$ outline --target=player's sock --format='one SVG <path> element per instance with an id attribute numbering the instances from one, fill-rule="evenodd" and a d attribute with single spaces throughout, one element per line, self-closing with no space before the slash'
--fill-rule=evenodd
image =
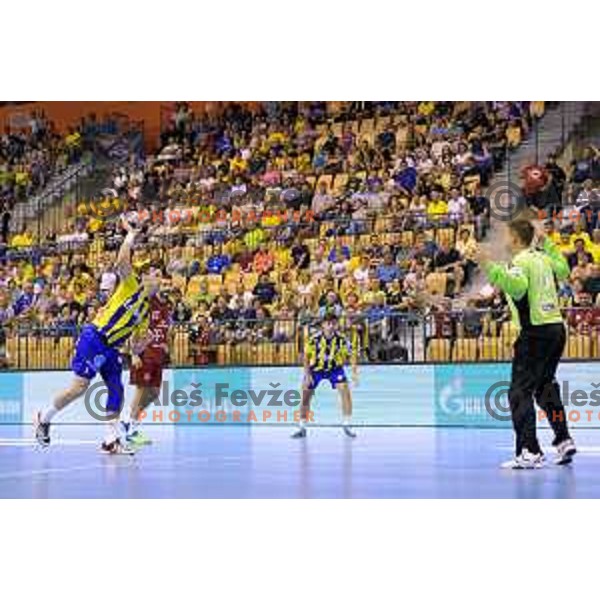
<path id="1" fill-rule="evenodd" d="M 124 426 L 117 420 L 107 422 L 107 433 L 104 440 L 106 444 L 110 444 L 118 440 L 122 440 L 124 436 Z"/>
<path id="2" fill-rule="evenodd" d="M 292 435 L 293 438 L 305 437 L 306 435 L 306 419 L 301 419 L 299 422 L 296 430 Z"/>
<path id="3" fill-rule="evenodd" d="M 54 406 L 53 404 L 49 405 L 46 409 L 42 411 L 41 416 L 41 423 L 45 424 L 49 424 L 54 416 L 58 413 L 58 411 Z"/>
<path id="4" fill-rule="evenodd" d="M 352 422 L 352 418 L 351 415 L 343 415 L 342 423 L 342 427 L 344 432 L 346 436 L 347 436 L 351 438 L 357 437 L 351 426 Z"/>

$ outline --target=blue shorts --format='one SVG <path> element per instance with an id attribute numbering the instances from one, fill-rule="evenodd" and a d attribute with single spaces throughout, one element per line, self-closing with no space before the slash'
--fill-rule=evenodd
<path id="1" fill-rule="evenodd" d="M 318 371 L 311 369 L 310 371 L 312 382 L 308 389 L 315 390 L 321 382 L 325 380 L 329 381 L 331 387 L 335 389 L 338 383 L 345 383 L 348 381 L 343 367 L 338 367 L 333 369 L 324 371 Z"/>
<path id="2" fill-rule="evenodd" d="M 120 411 L 124 395 L 124 391 L 122 383 L 122 362 L 118 350 L 107 345 L 105 341 L 94 325 L 84 325 L 76 345 L 75 352 L 71 365 L 72 371 L 78 376 L 90 380 L 99 373 L 107 386 L 108 396 L 106 412 L 115 412 Z"/>

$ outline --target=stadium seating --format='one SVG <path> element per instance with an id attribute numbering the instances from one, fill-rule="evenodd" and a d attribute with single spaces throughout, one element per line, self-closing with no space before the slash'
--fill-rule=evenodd
<path id="1" fill-rule="evenodd" d="M 273 116 L 232 105 L 215 121 L 205 122 L 190 111 L 163 132 L 160 149 L 142 163 L 133 163 L 115 172 L 113 184 L 120 210 L 149 230 L 134 251 L 134 267 L 155 269 L 172 293 L 177 316 L 172 362 L 177 365 L 198 364 L 205 360 L 223 364 L 296 364 L 303 348 L 296 323 L 334 311 L 346 318 L 351 297 L 362 320 L 343 322 L 365 345 L 405 336 L 405 326 L 392 315 L 409 311 L 425 330 L 430 306 L 454 294 L 450 255 L 455 250 L 464 269 L 466 256 L 459 240 L 465 230 L 474 249 L 486 228 L 487 210 L 481 191 L 509 146 L 526 136 L 531 119 L 528 102 L 500 103 L 394 102 L 355 107 L 353 103 L 287 103 Z M 9 363 L 18 368 L 67 367 L 77 328 L 98 310 L 105 296 L 99 292 L 103 272 L 110 271 L 122 236 L 113 213 L 104 218 L 100 209 L 110 198 L 83 199 L 58 236 L 35 240 L 16 231 L 10 238 L 2 277 L 10 292 L 0 291 Z M 516 335 L 501 304 L 502 316 L 478 336 L 428 339 L 421 358 L 411 349 L 410 360 L 455 361 L 506 360 Z M 589 356 L 598 346 L 579 334 L 570 339 L 565 355 L 570 358 Z M 211 343 L 203 349 L 194 341 L 193 326 L 203 316 Z M 363 346 L 360 358 L 371 361 L 375 355 Z M 217 298 L 224 296 L 228 309 L 219 313 Z M 481 299 L 479 308 L 486 311 L 492 300 Z M 257 264 L 259 250 L 271 257 Z M 24 288 L 27 282 L 40 288 L 33 292 Z M 463 143 L 468 151 L 456 160 Z"/>

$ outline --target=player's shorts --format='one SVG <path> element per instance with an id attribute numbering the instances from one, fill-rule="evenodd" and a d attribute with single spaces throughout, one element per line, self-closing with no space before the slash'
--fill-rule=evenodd
<path id="1" fill-rule="evenodd" d="M 142 362 L 140 366 L 136 368 L 132 367 L 130 371 L 130 384 L 139 387 L 143 387 L 160 388 L 162 384 L 163 367 L 161 361 L 155 359 L 151 360 L 142 358 Z"/>
<path id="2" fill-rule="evenodd" d="M 86 324 L 83 328 L 76 344 L 74 356 L 71 363 L 71 368 L 75 375 L 90 380 L 99 373 L 106 385 L 108 393 L 107 410 L 111 411 L 120 409 L 123 397 L 123 388 L 121 379 L 122 371 L 122 361 L 119 352 L 116 348 L 110 347 L 95 326 Z"/>
<path id="3" fill-rule="evenodd" d="M 334 390 L 339 383 L 346 383 L 348 380 L 343 367 L 338 367 L 330 370 L 320 371 L 311 369 L 310 371 L 312 382 L 308 389 L 315 390 L 322 381 L 328 381 Z"/>

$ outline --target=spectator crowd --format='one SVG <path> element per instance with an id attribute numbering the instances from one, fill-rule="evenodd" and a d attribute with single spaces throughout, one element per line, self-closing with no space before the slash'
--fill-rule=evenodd
<path id="1" fill-rule="evenodd" d="M 489 226 L 489 205 L 483 191 L 493 174 L 543 113 L 540 103 L 520 102 L 289 102 L 265 103 L 258 111 L 231 104 L 220 114 L 195 114 L 186 103 L 178 103 L 162 135 L 159 152 L 142 160 L 133 157 L 113 172 L 110 192 L 81 203 L 60 229 L 38 240 L 29 229 L 11 233 L 0 268 L 0 321 L 9 336 L 22 330 L 56 337 L 71 336 L 99 310 L 117 281 L 111 269 L 122 235 L 116 217 L 124 212 L 144 232 L 133 254 L 136 268 L 160 276 L 173 304 L 173 322 L 180 325 L 198 363 L 212 360 L 213 347 L 268 342 L 284 344 L 297 342 L 301 325 L 332 311 L 359 336 L 368 358 L 382 360 L 378 340 L 398 341 L 398 356 L 408 356 L 400 336 L 411 323 L 398 314 L 435 314 L 459 298 L 477 272 L 477 249 Z M 593 278 L 593 259 L 579 266 L 596 248 L 594 240 L 583 237 L 583 249 L 575 231 L 569 234 L 569 251 L 575 259 L 570 303 L 577 303 L 577 282 Z M 502 299 L 493 293 L 468 304 L 467 313 L 482 307 L 503 311 Z M 437 338 L 444 325 L 438 322 L 432 335 Z M 478 332 L 473 316 L 469 331 Z"/>

